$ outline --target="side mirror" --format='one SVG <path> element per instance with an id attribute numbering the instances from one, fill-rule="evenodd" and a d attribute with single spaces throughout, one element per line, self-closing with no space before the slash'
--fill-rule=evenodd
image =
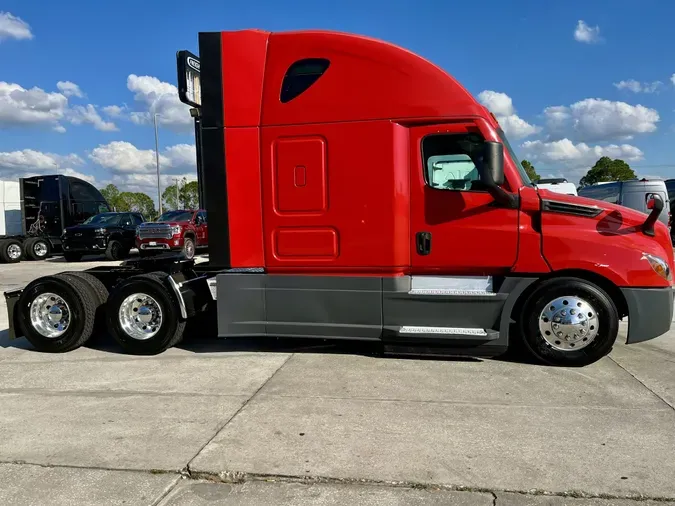
<path id="1" fill-rule="evenodd" d="M 479 172 L 481 180 L 486 186 L 489 192 L 498 203 L 508 208 L 515 209 L 519 206 L 517 197 L 505 191 L 501 186 L 505 182 L 504 169 L 504 148 L 502 143 L 491 141 L 485 141 L 483 145 L 481 160 L 477 168 Z"/>
<path id="2" fill-rule="evenodd" d="M 644 234 L 652 237 L 655 235 L 654 226 L 660 215 L 664 207 L 664 202 L 658 194 L 651 194 L 649 197 L 646 205 L 647 209 L 651 211 L 642 226 L 642 230 Z"/>
<path id="3" fill-rule="evenodd" d="M 483 163 L 482 171 L 480 175 L 485 184 L 489 186 L 501 186 L 504 182 L 504 149 L 502 143 L 491 141 L 486 141 L 483 145 L 482 159 Z"/>

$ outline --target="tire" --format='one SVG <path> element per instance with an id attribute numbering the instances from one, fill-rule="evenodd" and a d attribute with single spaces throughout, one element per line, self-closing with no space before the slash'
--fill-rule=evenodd
<path id="1" fill-rule="evenodd" d="M 83 281 L 74 277 L 62 274 L 37 278 L 27 286 L 20 296 L 16 307 L 18 323 L 24 335 L 37 351 L 56 353 L 66 352 L 77 348 L 84 344 L 91 336 L 94 328 L 97 305 L 93 291 L 90 286 Z M 58 329 L 62 332 L 49 337 L 46 332 L 47 319 L 41 319 L 44 323 L 41 330 L 32 323 L 31 314 L 31 309 L 35 303 L 41 303 L 47 310 L 51 301 L 36 301 L 40 296 L 49 293 L 53 294 L 64 302 L 66 310 L 60 321 L 66 316 L 68 325 L 63 329 Z M 64 305 L 60 303 L 60 308 L 63 313 Z"/>
<path id="2" fill-rule="evenodd" d="M 32 237 L 25 241 L 24 245 L 24 249 L 26 256 L 29 260 L 43 260 L 50 257 L 51 253 L 51 244 L 46 240 L 40 237 Z"/>
<path id="3" fill-rule="evenodd" d="M 87 284 L 91 291 L 92 296 L 96 299 L 96 314 L 95 325 L 91 340 L 106 333 L 105 314 L 105 307 L 109 294 L 109 292 L 105 285 L 96 277 L 86 272 L 78 271 L 68 271 L 59 274 L 65 277 L 70 277 L 78 279 Z"/>
<path id="4" fill-rule="evenodd" d="M 548 280 L 541 283 L 530 296 L 524 306 L 523 312 L 519 320 L 519 329 L 526 349 L 538 360 L 549 365 L 559 366 L 580 367 L 592 364 L 608 354 L 611 350 L 618 334 L 619 318 L 617 308 L 606 292 L 594 284 L 581 279 L 568 277 Z M 556 323 L 556 318 L 560 318 L 560 323 Z M 564 322 L 572 323 L 565 326 Z"/>
<path id="5" fill-rule="evenodd" d="M 178 303 L 174 296 L 161 280 L 168 275 L 162 272 L 158 272 L 131 277 L 120 283 L 113 289 L 108 298 L 106 313 L 106 326 L 113 337 L 127 353 L 138 355 L 155 355 L 179 343 L 182 338 L 186 322 L 179 319 Z M 123 327 L 120 315 L 123 305 L 129 309 L 129 314 L 141 314 L 137 309 L 155 307 L 155 310 L 150 309 L 146 316 L 153 319 L 157 314 L 155 303 L 161 313 L 161 321 L 155 329 L 154 334 L 144 338 L 135 337 Z M 139 293 L 152 298 L 153 304 L 133 302 L 135 309 L 129 304 L 125 303 L 126 298 Z M 142 334 L 146 330 L 152 333 L 152 325 L 147 325 L 148 329 L 142 329 L 142 322 L 132 323 L 131 318 L 126 321 L 127 328 L 133 327 L 134 331 Z"/>
<path id="6" fill-rule="evenodd" d="M 4 263 L 19 263 L 24 257 L 24 249 L 22 244 L 19 240 L 13 239 L 0 240 L 0 260 Z"/>
<path id="7" fill-rule="evenodd" d="M 120 241 L 113 239 L 109 241 L 105 254 L 105 255 L 108 260 L 114 261 L 118 261 L 124 259 L 128 254 L 128 252 Z"/>
<path id="8" fill-rule="evenodd" d="M 195 245 L 194 240 L 190 237 L 186 237 L 184 240 L 184 244 L 182 249 L 182 253 L 185 257 L 185 258 L 189 260 L 194 258 L 195 254 Z"/>
<path id="9" fill-rule="evenodd" d="M 63 256 L 67 263 L 68 262 L 79 262 L 81 259 L 83 255 L 81 253 L 73 252 L 64 252 Z"/>

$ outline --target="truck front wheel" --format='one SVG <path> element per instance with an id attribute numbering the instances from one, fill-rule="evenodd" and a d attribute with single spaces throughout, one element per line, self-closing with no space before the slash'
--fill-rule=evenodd
<path id="1" fill-rule="evenodd" d="M 110 294 L 107 304 L 107 326 L 113 337 L 127 353 L 139 355 L 154 355 L 174 346 L 181 340 L 186 323 L 179 319 L 178 302 L 161 280 L 168 275 L 162 272 L 130 277 L 116 286 Z"/>
<path id="2" fill-rule="evenodd" d="M 523 312 L 519 320 L 520 330 L 526 348 L 538 359 L 546 364 L 558 366 L 584 366 L 595 362 L 610 352 L 618 334 L 619 318 L 617 309 L 610 297 L 599 287 L 587 281 L 576 278 L 558 278 L 545 281 L 538 286 L 525 303 Z"/>
<path id="3" fill-rule="evenodd" d="M 194 258 L 195 252 L 195 245 L 194 241 L 191 237 L 187 237 L 184 239 L 184 243 L 183 247 L 182 252 L 186 259 L 190 259 Z"/>

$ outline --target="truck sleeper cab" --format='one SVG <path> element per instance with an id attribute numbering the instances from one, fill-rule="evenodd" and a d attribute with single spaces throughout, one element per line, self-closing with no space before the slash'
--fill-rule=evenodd
<path id="1" fill-rule="evenodd" d="M 584 366 L 608 354 L 618 334 L 619 318 L 629 316 L 628 343 L 651 339 L 669 331 L 673 308 L 672 272 L 673 254 L 666 226 L 657 220 L 665 203 L 658 197 L 650 201 L 650 216 L 620 206 L 534 188 L 494 116 L 443 70 L 416 55 L 385 42 L 348 34 L 312 31 L 280 33 L 246 30 L 199 34 L 200 56 L 186 65 L 200 72 L 200 93 L 190 92 L 179 52 L 179 92 L 201 122 L 201 182 L 210 219 L 209 261 L 207 265 L 181 260 L 127 262 L 124 268 L 61 274 L 6 294 L 12 327 L 43 349 L 60 352 L 78 346 L 92 330 L 70 318 L 55 338 L 45 337 L 28 316 L 36 312 L 57 327 L 67 315 L 86 312 L 75 294 L 87 291 L 104 294 L 108 329 L 125 349 L 134 353 L 157 353 L 178 342 L 188 318 L 215 316 L 218 336 L 263 336 L 374 340 L 396 354 L 424 351 L 494 357 L 518 341 L 538 359 L 552 365 Z"/>

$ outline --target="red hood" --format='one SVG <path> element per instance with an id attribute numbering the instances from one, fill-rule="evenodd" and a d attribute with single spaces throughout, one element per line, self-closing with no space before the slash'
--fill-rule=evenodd
<path id="1" fill-rule="evenodd" d="M 559 193 L 546 189 L 538 189 L 539 194 L 542 199 L 548 199 L 573 204 L 577 204 L 597 207 L 606 211 L 598 216 L 598 220 L 602 220 L 602 218 L 614 213 L 619 219 L 618 213 L 623 226 L 634 226 L 641 225 L 647 219 L 647 214 L 641 212 L 633 209 L 603 201 L 572 195 Z"/>
<path id="2" fill-rule="evenodd" d="M 564 203 L 595 207 L 603 210 L 596 217 L 585 217 L 563 212 L 542 212 L 543 255 L 553 270 L 578 269 L 593 271 L 606 277 L 619 286 L 645 286 L 663 285 L 663 279 L 655 278 L 651 269 L 643 260 L 643 254 L 653 255 L 668 261 L 672 269 L 675 269 L 675 262 L 669 228 L 659 220 L 654 225 L 654 237 L 642 233 L 642 226 L 648 215 L 630 208 L 584 197 L 558 193 L 544 189 L 537 189 L 541 199 Z"/>

